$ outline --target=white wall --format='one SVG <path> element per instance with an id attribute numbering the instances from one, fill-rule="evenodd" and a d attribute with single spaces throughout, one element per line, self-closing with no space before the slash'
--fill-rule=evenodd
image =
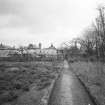
<path id="1" fill-rule="evenodd" d="M 42 52 L 43 54 L 50 55 L 57 55 L 57 50 L 55 49 L 43 49 Z"/>

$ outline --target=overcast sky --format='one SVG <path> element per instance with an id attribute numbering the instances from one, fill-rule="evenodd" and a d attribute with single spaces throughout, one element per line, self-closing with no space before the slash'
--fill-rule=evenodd
<path id="1" fill-rule="evenodd" d="M 56 46 L 59 46 L 62 42 L 70 40 L 74 37 L 79 36 L 83 30 L 85 28 L 90 25 L 95 18 L 97 14 L 97 10 L 96 9 L 98 4 L 103 3 L 104 3 L 104 0 L 0 0 L 0 42 L 3 42 L 4 44 L 15 45 L 26 45 L 29 43 L 37 44 L 40 42 L 42 43 L 44 47 L 46 47 L 51 43 L 52 43 Z"/>

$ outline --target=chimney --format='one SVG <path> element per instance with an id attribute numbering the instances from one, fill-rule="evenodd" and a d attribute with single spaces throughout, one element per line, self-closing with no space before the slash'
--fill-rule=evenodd
<path id="1" fill-rule="evenodd" d="M 42 44 L 40 42 L 39 44 L 39 48 L 41 49 L 42 48 Z"/>

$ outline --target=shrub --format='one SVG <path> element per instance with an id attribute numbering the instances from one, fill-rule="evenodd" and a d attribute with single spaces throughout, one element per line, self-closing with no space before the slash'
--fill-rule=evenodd
<path id="1" fill-rule="evenodd" d="M 29 87 L 30 86 L 26 85 L 22 87 L 23 91 L 29 91 Z"/>
<path id="2" fill-rule="evenodd" d="M 23 86 L 19 83 L 15 83 L 14 86 L 14 88 L 19 89 L 23 88 L 21 87 Z"/>

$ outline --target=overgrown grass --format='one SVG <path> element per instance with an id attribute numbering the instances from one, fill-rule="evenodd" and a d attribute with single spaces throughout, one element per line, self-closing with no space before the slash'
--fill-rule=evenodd
<path id="1" fill-rule="evenodd" d="M 75 63 L 71 63 L 70 66 L 72 69 L 81 80 L 89 90 L 94 98 L 96 99 L 99 104 L 100 102 L 100 105 L 105 105 L 105 65 L 103 63 L 97 62 L 73 62 Z"/>
<path id="2" fill-rule="evenodd" d="M 56 63 L 52 62 L 0 62 L 0 105 L 5 104 L 3 103 L 8 103 L 8 102 L 10 103 L 17 99 L 20 96 L 24 93 L 30 91 L 30 86 L 32 86 L 32 84 L 35 84 L 36 88 L 35 87 L 36 91 L 39 91 L 46 88 L 46 87 L 50 86 L 51 83 L 54 78 L 55 80 L 56 75 L 59 71 L 60 69 L 60 65 L 59 67 L 57 61 Z"/>

